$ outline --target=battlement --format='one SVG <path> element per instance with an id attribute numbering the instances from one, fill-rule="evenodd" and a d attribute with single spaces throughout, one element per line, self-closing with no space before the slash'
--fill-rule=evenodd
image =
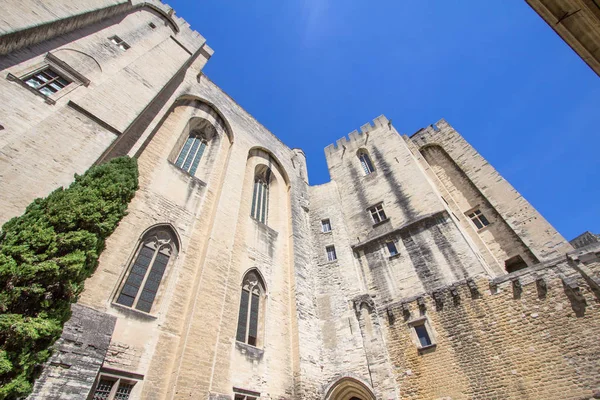
<path id="1" fill-rule="evenodd" d="M 342 150 L 356 142 L 365 134 L 367 134 L 381 127 L 387 127 L 391 126 L 391 121 L 388 120 L 384 115 L 380 115 L 371 122 L 369 122 L 361 126 L 360 131 L 356 130 L 353 131 L 348 134 L 348 137 L 345 136 L 339 139 L 334 143 L 329 145 L 325 149 L 326 154 L 332 154 L 342 148 Z"/>

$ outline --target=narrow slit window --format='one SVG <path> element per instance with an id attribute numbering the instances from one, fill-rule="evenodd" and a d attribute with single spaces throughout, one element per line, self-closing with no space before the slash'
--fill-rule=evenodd
<path id="1" fill-rule="evenodd" d="M 473 223 L 477 228 L 477 229 L 481 229 L 484 227 L 489 225 L 490 223 L 488 220 L 479 209 L 477 209 L 467 214 L 470 219 L 471 219 Z"/>
<path id="2" fill-rule="evenodd" d="M 142 240 L 124 283 L 116 300 L 116 303 L 148 313 L 150 313 L 168 264 L 170 260 L 175 254 L 177 250 L 174 235 L 167 229 L 162 229 L 158 228 L 150 231 Z"/>
<path id="3" fill-rule="evenodd" d="M 364 151 L 360 151 L 358 154 L 359 159 L 365 175 L 367 175 L 373 172 L 374 168 L 370 158 L 368 154 Z"/>
<path id="4" fill-rule="evenodd" d="M 368 210 L 374 223 L 378 223 L 383 221 L 387 219 L 387 217 L 383 208 L 382 204 L 369 208 Z"/>
<path id="5" fill-rule="evenodd" d="M 47 67 L 22 79 L 27 85 L 46 96 L 49 96 L 59 91 L 71 83 L 71 81 L 61 75 L 53 69 L 49 67 Z"/>
<path id="6" fill-rule="evenodd" d="M 325 219 L 321 221 L 322 228 L 322 232 L 325 233 L 329 232 L 332 230 L 331 223 L 329 219 Z"/>
<path id="7" fill-rule="evenodd" d="M 386 244 L 390 257 L 398 254 L 398 251 L 396 246 L 394 242 L 392 241 L 387 241 Z"/>
<path id="8" fill-rule="evenodd" d="M 337 257 L 335 247 L 332 245 L 328 246 L 326 248 L 327 257 L 328 261 L 333 261 L 337 260 Z"/>

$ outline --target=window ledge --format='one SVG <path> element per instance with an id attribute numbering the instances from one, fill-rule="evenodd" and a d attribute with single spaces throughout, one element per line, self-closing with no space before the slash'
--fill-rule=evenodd
<path id="1" fill-rule="evenodd" d="M 9 72 L 6 78 L 8 80 L 16 83 L 28 90 L 34 94 L 44 99 L 44 100 L 47 104 L 54 105 L 56 104 L 56 102 L 48 96 L 45 95 L 26 84 L 25 82 L 16 76 L 10 73 Z"/>
<path id="2" fill-rule="evenodd" d="M 389 217 L 385 219 L 373 224 L 373 228 L 375 228 L 386 223 L 390 221 L 390 218 Z"/>
<path id="3" fill-rule="evenodd" d="M 330 260 L 323 262 L 325 263 L 320 264 L 323 265 L 327 265 L 334 264 L 338 262 L 338 261 L 337 257 L 335 260 L 329 261 Z"/>
<path id="4" fill-rule="evenodd" d="M 264 354 L 264 349 L 261 349 L 243 342 L 237 341 L 237 339 L 235 344 L 237 349 L 244 355 L 248 358 L 252 360 L 261 360 Z"/>
<path id="5" fill-rule="evenodd" d="M 426 346 L 422 346 L 418 347 L 418 350 L 419 352 L 423 352 L 427 350 L 433 349 L 438 345 L 434 343 L 431 344 Z"/>
<path id="6" fill-rule="evenodd" d="M 377 169 L 375 169 L 375 170 L 369 173 L 370 174 L 363 175 L 363 178 L 366 179 L 372 179 L 377 176 Z"/>
<path id="7" fill-rule="evenodd" d="M 477 229 L 477 227 L 475 227 L 478 234 L 479 233 L 485 231 L 494 223 L 492 222 L 489 223 L 489 224 L 481 228 Z"/>
<path id="8" fill-rule="evenodd" d="M 266 230 L 275 237 L 279 236 L 278 235 L 278 232 L 264 223 L 251 216 L 250 215 L 251 220 L 252 220 L 261 228 Z"/>
<path id="9" fill-rule="evenodd" d="M 392 260 L 399 257 L 402 254 L 398 252 L 398 253 L 395 254 L 388 257 L 389 260 Z"/>
<path id="10" fill-rule="evenodd" d="M 207 186 L 206 182 L 195 176 L 190 174 L 189 172 L 184 170 L 178 166 L 173 162 L 170 160 L 168 160 L 168 163 L 180 173 L 191 179 L 196 182 L 198 182 L 201 187 L 203 187 Z"/>
<path id="11" fill-rule="evenodd" d="M 325 232 L 321 231 L 322 234 L 331 234 L 332 232 L 332 230 L 328 231 Z"/>
<path id="12" fill-rule="evenodd" d="M 111 306 L 126 315 L 138 319 L 149 321 L 153 321 L 158 319 L 158 317 L 154 315 L 132 308 L 125 306 L 115 302 L 111 302 Z"/>

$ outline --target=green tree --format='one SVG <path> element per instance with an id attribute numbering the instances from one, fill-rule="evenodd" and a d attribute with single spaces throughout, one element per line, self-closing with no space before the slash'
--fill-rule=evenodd
<path id="1" fill-rule="evenodd" d="M 5 223 L 0 232 L 0 400 L 21 398 L 30 393 L 33 381 L 40 365 L 49 358 L 51 345 L 60 337 L 64 323 L 70 318 L 70 304 L 76 301 L 83 288 L 84 282 L 95 269 L 100 254 L 104 248 L 106 239 L 114 230 L 126 212 L 127 206 L 138 187 L 138 173 L 136 160 L 128 157 L 121 157 L 104 164 L 90 168 L 84 175 L 75 176 L 75 180 L 67 189 L 59 188 L 43 199 L 37 199 L 28 206 L 24 214 Z"/>

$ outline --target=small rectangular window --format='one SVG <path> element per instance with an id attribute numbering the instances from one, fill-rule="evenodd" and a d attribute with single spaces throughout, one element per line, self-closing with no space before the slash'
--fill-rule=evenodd
<path id="1" fill-rule="evenodd" d="M 101 374 L 98 380 L 98 382 L 93 392 L 92 400 L 129 400 L 131 394 L 134 386 L 137 381 L 119 377 L 121 376 L 111 374 L 109 375 Z"/>
<path id="2" fill-rule="evenodd" d="M 124 51 L 128 50 L 130 47 L 126 42 L 116 35 L 109 38 L 110 42 L 119 48 Z"/>
<path id="3" fill-rule="evenodd" d="M 327 233 L 325 232 L 329 232 L 332 230 L 330 221 L 329 219 L 325 219 L 321 221 L 322 227 L 322 232 Z"/>
<path id="4" fill-rule="evenodd" d="M 386 244 L 390 257 L 393 256 L 397 255 L 398 253 L 395 243 L 391 241 L 388 241 Z"/>
<path id="5" fill-rule="evenodd" d="M 47 67 L 22 79 L 27 85 L 46 96 L 49 96 L 59 91 L 72 82 L 62 76 L 51 67 Z"/>
<path id="6" fill-rule="evenodd" d="M 234 400 L 256 400 L 260 397 L 260 393 L 251 391 L 249 390 L 234 388 Z"/>
<path id="7" fill-rule="evenodd" d="M 479 209 L 474 210 L 474 211 L 467 213 L 468 217 L 472 220 L 473 224 L 478 228 L 476 229 L 481 229 L 486 226 L 490 224 L 488 220 L 482 213 Z"/>
<path id="8" fill-rule="evenodd" d="M 387 217 L 383 209 L 382 203 L 378 205 L 370 208 L 368 210 L 374 223 L 378 223 L 383 221 L 387 219 Z"/>
<path id="9" fill-rule="evenodd" d="M 331 246 L 327 246 L 326 249 L 328 261 L 335 261 L 337 258 L 335 248 L 332 244 Z"/>

